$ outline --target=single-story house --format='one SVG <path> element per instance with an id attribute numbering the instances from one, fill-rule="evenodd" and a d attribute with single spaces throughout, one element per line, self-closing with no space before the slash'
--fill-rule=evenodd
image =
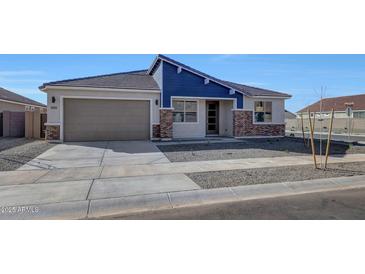
<path id="1" fill-rule="evenodd" d="M 0 87 L 0 136 L 9 137 L 22 137 L 26 135 L 26 111 L 34 111 L 40 113 L 46 113 L 47 107 L 43 104 Z"/>
<path id="2" fill-rule="evenodd" d="M 163 55 L 157 55 L 149 69 L 44 83 L 39 89 L 47 94 L 48 120 L 46 125 L 47 129 L 47 139 L 61 141 L 131 140 L 159 139 L 166 140 L 184 138 L 200 138 L 208 136 L 228 136 L 235 137 L 260 136 L 285 136 L 285 99 L 292 97 L 287 94 L 217 79 Z"/>
<path id="3" fill-rule="evenodd" d="M 351 116 L 353 118 L 361 119 L 365 119 L 365 94 L 357 94 L 359 95 L 341 96 L 340 97 L 324 98 L 322 100 L 322 108 L 321 105 L 321 100 L 318 101 L 310 105 L 305 107 L 297 112 L 298 116 L 303 115 L 303 118 L 308 118 L 308 110 L 310 110 L 312 114 L 311 113 L 312 118 L 315 112 L 316 117 L 318 117 L 321 110 L 322 110 L 322 118 L 329 118 L 333 107 L 334 111 L 334 118 L 348 118 L 346 111 L 347 107 L 351 107 L 352 111 Z"/>
<path id="4" fill-rule="evenodd" d="M 0 87 L 0 112 L 8 111 L 17 112 L 24 112 L 26 108 L 40 108 L 46 110 L 47 106 L 34 100 L 28 98 Z"/>

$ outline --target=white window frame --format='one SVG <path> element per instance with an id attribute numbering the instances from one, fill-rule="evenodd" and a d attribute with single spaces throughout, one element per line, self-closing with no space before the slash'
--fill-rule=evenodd
<path id="1" fill-rule="evenodd" d="M 365 111 L 363 110 L 356 110 L 358 111 L 353 111 L 352 116 L 353 118 L 357 119 L 365 119 L 365 116 L 364 118 L 362 117 L 358 118 L 360 117 L 355 118 L 355 114 L 354 116 L 355 112 L 356 114 L 361 113 L 361 114 L 365 113 Z"/>
<path id="2" fill-rule="evenodd" d="M 274 124 L 273 121 L 273 101 L 259 100 L 257 100 L 253 102 L 253 124 Z M 263 111 L 265 114 L 265 103 L 271 103 L 271 121 L 269 122 L 257 122 L 255 118 L 256 118 L 256 114 L 255 116 L 256 110 L 256 102 L 263 102 L 264 111 Z"/>
<path id="3" fill-rule="evenodd" d="M 199 122 L 199 101 L 197 100 L 185 98 L 172 98 L 171 103 L 172 101 L 172 105 L 171 105 L 173 108 L 173 102 L 176 101 L 183 101 L 184 103 L 184 112 L 183 110 L 184 116 L 184 122 L 177 122 L 173 121 L 173 124 L 198 124 Z M 186 122 L 185 116 L 186 112 L 185 107 L 185 102 L 196 102 L 197 106 L 197 111 L 196 109 L 197 117 L 197 121 L 195 122 Z M 174 114 L 175 110 L 175 108 L 173 111 Z"/>

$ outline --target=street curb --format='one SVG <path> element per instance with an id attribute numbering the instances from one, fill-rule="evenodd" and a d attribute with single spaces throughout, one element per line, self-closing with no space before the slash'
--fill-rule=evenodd
<path id="1" fill-rule="evenodd" d="M 82 201 L 76 201 L 56 203 L 44 204 L 25 205 L 17 206 L 0 206 L 0 220 L 74 220 L 83 219 L 87 217 L 87 211 L 89 202 L 87 199 Z"/>
<path id="2" fill-rule="evenodd" d="M 365 187 L 365 175 L 360 176 L 344 177 L 280 183 L 276 183 L 256 185 L 197 190 L 133 196 L 109 199 L 97 200 L 91 200 L 90 205 L 90 211 L 87 219 L 105 218 L 119 216 L 123 216 L 146 212 L 153 212 L 155 211 L 199 206 L 204 205 L 243 201 L 267 198 L 273 198 L 319 192 L 342 190 Z"/>
<path id="3" fill-rule="evenodd" d="M 17 214 L 5 214 L 0 211 L 0 219 L 10 220 L 15 219 L 20 219 L 31 220 L 38 219 L 55 220 L 65 219 L 69 220 L 74 219 L 95 219 L 102 218 L 106 219 L 118 216 L 126 216 L 146 212 L 154 212 L 162 210 L 168 210 L 214 204 L 254 200 L 259 199 L 298 195 L 302 194 L 341 190 L 353 189 L 365 187 L 365 175 L 360 176 L 342 177 L 301 181 L 263 184 L 222 188 L 193 190 L 185 191 L 129 196 L 114 198 L 87 200 L 70 202 L 17 206 L 17 210 L 25 207 L 38 208 L 38 212 L 34 214 L 25 213 Z"/>

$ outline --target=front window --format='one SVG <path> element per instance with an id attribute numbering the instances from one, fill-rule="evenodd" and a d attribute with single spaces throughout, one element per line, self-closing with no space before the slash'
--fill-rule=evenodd
<path id="1" fill-rule="evenodd" d="M 364 119 L 365 119 L 365 111 L 361 112 L 353 112 L 353 118 Z"/>
<path id="2" fill-rule="evenodd" d="M 174 107 L 173 116 L 173 122 L 177 123 L 192 122 L 197 122 L 197 101 L 181 100 L 173 100 L 173 109 Z"/>
<path id="3" fill-rule="evenodd" d="M 272 122 L 272 102 L 258 101 L 256 101 L 255 104 L 255 110 L 254 108 L 255 113 L 254 115 L 256 124 L 257 123 L 268 123 Z"/>

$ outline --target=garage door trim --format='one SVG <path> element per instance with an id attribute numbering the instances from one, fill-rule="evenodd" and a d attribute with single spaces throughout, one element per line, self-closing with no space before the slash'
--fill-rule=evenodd
<path id="1" fill-rule="evenodd" d="M 83 99 L 88 100 L 86 99 L 97 100 L 116 100 L 127 101 L 125 100 L 132 101 L 149 101 L 150 111 L 150 122 L 149 120 L 150 127 L 149 125 L 150 131 L 150 141 L 152 138 L 152 118 L 153 114 L 152 107 L 153 99 L 145 98 L 133 98 L 127 97 L 129 98 L 117 97 L 99 97 L 79 96 L 60 96 L 60 119 L 61 123 L 60 132 L 60 136 L 62 143 L 64 140 L 64 99 Z"/>

